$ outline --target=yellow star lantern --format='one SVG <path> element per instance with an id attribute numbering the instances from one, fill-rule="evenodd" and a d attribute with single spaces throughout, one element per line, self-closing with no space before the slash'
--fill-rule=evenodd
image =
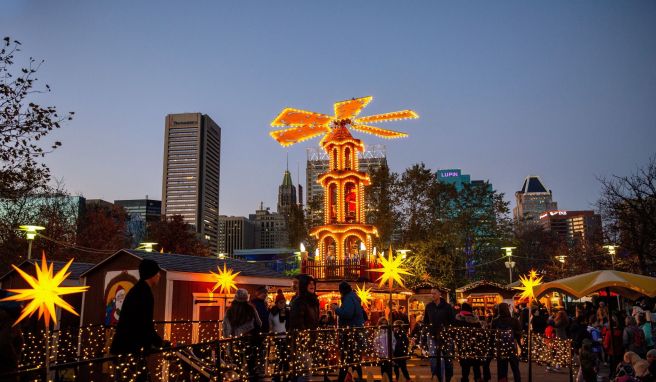
<path id="1" fill-rule="evenodd" d="M 57 321 L 55 307 L 58 306 L 78 316 L 78 314 L 71 305 L 61 298 L 62 295 L 85 292 L 89 288 L 88 286 L 68 287 L 63 287 L 59 285 L 69 276 L 70 272 L 66 272 L 74 260 L 72 259 L 53 276 L 53 263 L 47 264 L 45 254 L 42 257 L 41 267 L 35 262 L 36 278 L 33 277 L 14 265 L 12 266 L 25 280 L 32 288 L 30 289 L 7 289 L 16 294 L 1 300 L 0 301 L 27 301 L 31 300 L 23 309 L 21 314 L 14 324 L 15 325 L 26 317 L 31 315 L 38 311 L 38 315 L 39 319 L 43 317 L 47 328 L 51 318 L 56 325 Z"/>
<path id="2" fill-rule="evenodd" d="M 213 288 L 212 287 L 212 292 L 219 289 L 220 293 L 227 294 L 231 293 L 231 289 L 238 289 L 236 285 L 235 278 L 240 272 L 233 273 L 233 270 L 226 268 L 226 264 L 224 261 L 223 269 L 217 266 L 218 273 L 210 272 L 213 276 L 216 282 Z"/>
<path id="3" fill-rule="evenodd" d="M 406 268 L 402 267 L 403 261 L 404 260 L 402 255 L 394 256 L 390 247 L 388 258 L 381 256 L 380 261 L 383 268 L 374 269 L 370 269 L 370 271 L 377 272 L 382 272 L 381 276 L 377 280 L 381 288 L 386 282 L 389 288 L 391 290 L 395 281 L 402 287 L 404 286 L 403 281 L 403 275 L 413 275 Z"/>
<path id="4" fill-rule="evenodd" d="M 528 276 L 520 276 L 520 281 L 521 285 L 513 288 L 523 291 L 521 292 L 520 299 L 528 298 L 530 302 L 534 298 L 533 289 L 534 287 L 540 285 L 543 277 L 542 276 L 538 276 L 536 270 L 531 270 Z"/>
<path id="5" fill-rule="evenodd" d="M 370 292 L 372 288 L 366 288 L 365 284 L 362 285 L 362 287 L 356 284 L 356 294 L 360 299 L 362 303 L 363 304 L 368 306 L 371 300 L 372 300 L 372 296 Z"/>

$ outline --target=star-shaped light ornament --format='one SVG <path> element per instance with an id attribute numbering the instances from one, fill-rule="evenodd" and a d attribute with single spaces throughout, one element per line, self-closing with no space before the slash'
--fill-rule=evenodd
<path id="1" fill-rule="evenodd" d="M 543 276 L 539 276 L 535 270 L 531 270 L 528 276 L 520 276 L 520 280 L 521 286 L 514 287 L 514 289 L 517 289 L 523 292 L 520 295 L 520 299 L 528 298 L 530 302 L 534 297 L 533 288 L 541 284 L 542 282 Z"/>
<path id="2" fill-rule="evenodd" d="M 31 287 L 30 289 L 7 289 L 9 291 L 16 294 L 5 298 L 0 301 L 30 301 L 23 309 L 20 315 L 14 324 L 15 325 L 25 318 L 33 314 L 38 311 L 39 319 L 43 318 L 47 328 L 51 318 L 56 325 L 57 318 L 55 309 L 57 305 L 73 314 L 78 315 L 72 306 L 59 296 L 70 294 L 84 292 L 89 288 L 88 286 L 66 287 L 59 286 L 71 273 L 67 271 L 73 261 L 73 258 L 54 275 L 54 263 L 48 264 L 44 253 L 42 259 L 40 268 L 37 261 L 35 262 L 36 278 L 26 273 L 15 265 L 11 265 L 23 278 Z"/>
<path id="3" fill-rule="evenodd" d="M 404 259 L 403 259 L 402 255 L 394 256 L 391 248 L 390 247 L 388 258 L 381 256 L 380 261 L 383 268 L 371 269 L 369 271 L 378 272 L 382 272 L 381 276 L 377 280 L 379 283 L 379 287 L 381 287 L 386 283 L 388 284 L 388 288 L 391 290 L 395 281 L 402 287 L 404 286 L 403 281 L 403 275 L 413 275 L 406 268 L 402 267 Z"/>
<path id="4" fill-rule="evenodd" d="M 226 267 L 226 263 L 224 261 L 223 269 L 217 266 L 218 273 L 210 272 L 215 280 L 215 284 L 212 289 L 212 293 L 219 288 L 220 293 L 225 294 L 231 293 L 232 289 L 238 289 L 236 284 L 235 279 L 240 272 L 233 273 L 233 270 Z"/>
<path id="5" fill-rule="evenodd" d="M 365 284 L 362 285 L 362 287 L 356 284 L 356 294 L 360 299 L 362 303 L 363 304 L 368 306 L 370 303 L 372 299 L 371 290 L 371 288 L 366 288 Z"/>

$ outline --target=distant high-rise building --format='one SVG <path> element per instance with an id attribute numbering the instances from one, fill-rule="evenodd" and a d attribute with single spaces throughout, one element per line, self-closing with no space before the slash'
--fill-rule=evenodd
<path id="1" fill-rule="evenodd" d="M 521 190 L 515 193 L 516 199 L 516 205 L 513 211 L 515 222 L 538 222 L 540 215 L 546 211 L 558 209 L 557 202 L 552 200 L 552 192 L 546 188 L 541 180 L 538 176 L 527 176 L 524 182 Z"/>
<path id="2" fill-rule="evenodd" d="M 437 178 L 438 182 L 453 185 L 457 191 L 462 191 L 466 184 L 476 186 L 480 186 L 487 185 L 488 189 L 491 190 L 493 189 L 491 184 L 489 181 L 479 180 L 471 180 L 471 176 L 467 174 L 462 174 L 461 169 L 441 169 L 437 171 Z"/>
<path id="3" fill-rule="evenodd" d="M 603 243 L 602 225 L 601 216 L 590 210 L 580 211 L 551 210 L 543 213 L 539 216 L 539 222 L 546 230 L 554 232 L 562 239 L 566 241 L 571 245 L 581 245 L 586 246 L 595 242 L 599 243 Z"/>
<path id="4" fill-rule="evenodd" d="M 219 217 L 219 234 L 218 243 L 219 253 L 229 254 L 230 255 L 234 254 L 235 250 L 250 249 L 254 248 L 255 242 L 255 226 L 248 218 L 239 216 L 227 216 L 223 215 Z"/>
<path id="5" fill-rule="evenodd" d="M 297 204 L 296 193 L 296 188 L 293 183 L 290 172 L 287 169 L 284 173 L 282 184 L 279 186 L 278 197 L 277 212 L 282 215 L 289 219 L 290 212 L 292 207 Z"/>
<path id="6" fill-rule="evenodd" d="M 437 171 L 437 176 L 438 182 L 453 185 L 457 191 L 461 191 L 464 187 L 464 184 L 471 184 L 471 176 L 466 174 L 462 174 L 461 169 L 441 169 Z"/>
<path id="7" fill-rule="evenodd" d="M 323 187 L 316 181 L 320 175 L 329 171 L 329 159 L 322 148 L 307 148 L 306 185 L 306 203 L 309 215 L 314 215 L 322 213 L 323 207 Z M 379 169 L 384 165 L 387 165 L 386 152 L 386 145 L 369 145 L 364 152 L 358 153 L 359 159 L 359 171 L 369 174 Z M 320 200 L 319 209 L 311 209 L 314 200 L 316 204 L 316 197 Z"/>
<path id="8" fill-rule="evenodd" d="M 133 199 L 129 200 L 115 200 L 113 204 L 123 207 L 128 216 L 127 225 L 128 230 L 132 239 L 133 248 L 137 246 L 142 242 L 149 241 L 148 234 L 148 222 L 157 221 L 161 219 L 161 208 L 162 204 L 160 200 L 146 199 Z"/>
<path id="9" fill-rule="evenodd" d="M 263 203 L 261 203 L 260 207 L 255 214 L 249 214 L 249 220 L 255 225 L 255 248 L 278 248 L 289 247 L 289 234 L 287 228 L 286 220 L 284 215 L 270 212 L 269 208 L 264 208 Z"/>
<path id="10" fill-rule="evenodd" d="M 167 114 L 165 125 L 162 201 L 162 214 L 166 216 L 181 215 L 185 222 L 193 226 L 200 237 L 208 243 L 212 253 L 218 252 L 219 198 L 221 135 L 221 129 L 208 115 L 198 113 Z"/>
<path id="11" fill-rule="evenodd" d="M 128 215 L 138 218 L 143 221 L 155 221 L 161 219 L 162 202 L 158 200 L 148 199 L 132 199 L 128 200 L 115 200 L 113 204 L 123 207 Z"/>

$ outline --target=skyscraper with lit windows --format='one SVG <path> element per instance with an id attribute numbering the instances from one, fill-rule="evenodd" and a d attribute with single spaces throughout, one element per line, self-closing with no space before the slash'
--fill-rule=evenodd
<path id="1" fill-rule="evenodd" d="M 538 222 L 540 215 L 546 211 L 558 209 L 557 202 L 552 200 L 552 191 L 547 189 L 539 176 L 527 176 L 524 181 L 521 190 L 515 193 L 516 201 L 516 205 L 513 211 L 514 219 L 516 223 L 529 222 Z"/>
<path id="2" fill-rule="evenodd" d="M 218 245 L 220 164 L 221 129 L 208 115 L 198 113 L 167 114 L 165 125 L 162 194 L 162 215 L 166 216 L 181 215 L 185 222 L 193 226 L 200 238 L 206 241 L 213 253 L 217 253 Z"/>

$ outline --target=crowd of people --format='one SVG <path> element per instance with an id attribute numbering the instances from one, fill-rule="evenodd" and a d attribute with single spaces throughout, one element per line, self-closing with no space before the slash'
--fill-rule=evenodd
<path id="1" fill-rule="evenodd" d="M 621 382 L 638 380 L 643 381 L 656 381 L 656 353 L 654 349 L 656 333 L 656 328 L 652 323 L 654 307 L 653 301 L 644 299 L 630 309 L 616 309 L 610 314 L 605 299 L 601 299 L 595 304 L 588 302 L 576 305 L 572 316 L 562 309 L 549 314 L 545 308 L 533 307 L 529 313 L 529 307 L 523 306 L 518 313 L 524 330 L 528 330 L 529 315 L 532 315 L 532 327 L 534 332 L 548 338 L 570 339 L 579 365 L 578 381 L 597 381 L 599 370 L 604 366 L 609 368 L 609 378 Z"/>
<path id="2" fill-rule="evenodd" d="M 510 371 L 515 382 L 521 382 L 519 347 L 529 330 L 545 339 L 570 339 L 578 368 L 577 382 L 596 382 L 601 367 L 606 365 L 614 382 L 651 382 L 656 380 L 655 328 L 652 322 L 654 308 L 653 301 L 645 299 L 631 309 L 614 309 L 610 312 L 603 297 L 595 304 L 588 302 L 576 305 L 571 312 L 562 309 L 550 311 L 540 306 L 513 306 L 500 302 L 486 317 L 479 317 L 470 304 L 450 305 L 438 289 L 431 289 L 432 300 L 426 305 L 422 316 L 409 319 L 403 307 L 392 309 L 382 316 L 370 318 L 357 295 L 346 280 L 339 284 L 340 303 L 330 305 L 322 310 L 316 291 L 316 279 L 303 273 L 293 279 L 294 296 L 288 301 L 280 289 L 270 300 L 266 286 L 256 288 L 251 296 L 246 289 L 237 289 L 222 322 L 222 336 L 234 338 L 222 357 L 246 370 L 246 378 L 253 382 L 263 377 L 267 360 L 272 360 L 273 382 L 287 381 L 302 382 L 310 380 L 313 365 L 324 364 L 331 355 L 315 349 L 326 336 L 337 342 L 338 382 L 352 379 L 358 382 L 365 379 L 362 368 L 363 356 L 376 355 L 381 373 L 389 382 L 401 379 L 412 382 L 406 361 L 417 347 L 429 358 L 431 377 L 441 382 L 449 382 L 454 374 L 452 354 L 444 351 L 453 345 L 443 343 L 442 332 L 452 327 L 494 329 L 504 333 L 504 340 L 512 343 L 510 356 L 496 357 L 497 381 L 507 381 Z M 153 260 L 142 260 L 139 269 L 140 279 L 126 296 L 110 350 L 112 354 L 137 356 L 131 366 L 117 371 L 119 378 L 122 371 L 136 380 L 149 380 L 146 356 L 151 349 L 171 346 L 156 332 L 153 320 L 154 301 L 152 289 L 159 282 L 160 268 Z M 16 305 L 0 305 L 0 324 L 0 350 L 7 355 L 0 364 L 0 370 L 16 370 L 22 339 L 12 325 L 4 325 L 19 312 Z M 461 382 L 468 382 L 471 375 L 475 382 L 489 382 L 492 378 L 490 366 L 495 356 L 465 358 L 460 355 Z M 322 368 L 313 374 L 322 373 L 325 381 L 329 381 L 328 368 Z M 273 347 L 276 353 L 272 356 L 270 351 Z"/>

